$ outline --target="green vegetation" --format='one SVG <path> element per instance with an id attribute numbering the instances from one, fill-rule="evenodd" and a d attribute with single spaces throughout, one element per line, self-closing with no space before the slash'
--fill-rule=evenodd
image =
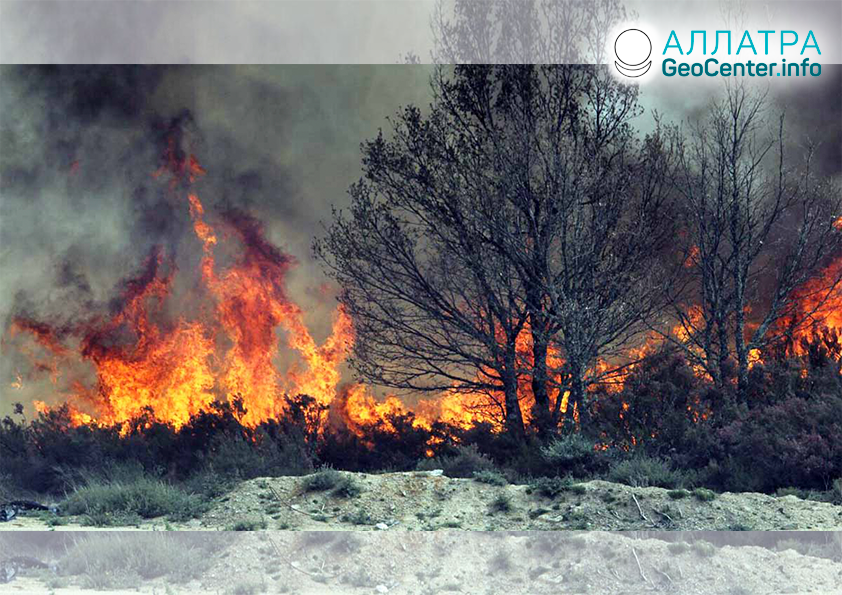
<path id="1" fill-rule="evenodd" d="M 478 482 L 496 486 L 504 486 L 508 484 L 508 481 L 500 472 L 492 470 L 475 471 L 472 478 Z"/>
<path id="2" fill-rule="evenodd" d="M 705 488 L 695 488 L 692 493 L 695 498 L 700 501 L 705 502 L 709 502 L 714 500 L 718 496 L 715 492 L 709 489 Z"/>
<path id="3" fill-rule="evenodd" d="M 246 518 L 244 519 L 240 519 L 227 526 L 225 530 L 228 531 L 242 532 L 249 531 L 254 531 L 266 529 L 268 525 L 265 518 Z"/>
<path id="4" fill-rule="evenodd" d="M 358 496 L 362 492 L 362 488 L 356 480 L 350 475 L 331 468 L 323 468 L 317 472 L 304 478 L 302 483 L 303 489 L 307 492 L 325 492 L 329 491 L 334 496 L 345 498 L 353 498 Z"/>
<path id="5" fill-rule="evenodd" d="M 103 533 L 90 533 L 77 539 L 58 564 L 61 576 L 77 578 L 83 587 L 97 589 L 129 588 L 137 585 L 140 580 L 165 578 L 168 583 L 182 584 L 200 577 L 208 566 L 210 558 L 207 554 L 218 546 L 219 541 L 211 536 L 198 540 L 189 535 L 155 532 L 133 533 L 107 532 Z"/>
<path id="6" fill-rule="evenodd" d="M 692 474 L 674 469 L 668 461 L 660 458 L 643 455 L 638 455 L 631 458 L 619 461 L 611 466 L 607 475 L 607 479 L 614 482 L 621 483 L 634 487 L 660 487 L 670 489 L 687 488 L 694 480 Z"/>
<path id="7" fill-rule="evenodd" d="M 94 481 L 77 489 L 62 503 L 60 510 L 63 515 L 84 515 L 90 524 L 97 526 L 108 526 L 130 524 L 136 524 L 142 519 L 149 519 L 164 517 L 171 521 L 182 522 L 199 516 L 207 510 L 208 504 L 202 497 L 184 492 L 181 488 L 156 479 L 141 476 L 129 481 L 116 481 L 110 482 Z"/>
<path id="8" fill-rule="evenodd" d="M 576 483 L 571 478 L 563 477 L 540 477 L 532 480 L 527 489 L 527 493 L 536 493 L 541 496 L 551 499 L 554 499 L 567 492 L 579 495 L 584 494 L 587 490 L 585 486 Z"/>
<path id="9" fill-rule="evenodd" d="M 502 493 L 497 495 L 491 503 L 490 508 L 492 512 L 510 512 L 513 507 L 512 503 L 512 499 L 510 495 L 506 493 Z"/>

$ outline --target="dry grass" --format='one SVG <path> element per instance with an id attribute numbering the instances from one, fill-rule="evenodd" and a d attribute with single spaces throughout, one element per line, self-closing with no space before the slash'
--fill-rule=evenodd
<path id="1" fill-rule="evenodd" d="M 93 533 L 77 539 L 69 548 L 59 565 L 61 576 L 76 577 L 84 587 L 99 589 L 129 587 L 135 585 L 140 581 L 162 578 L 168 583 L 181 584 L 199 578 L 209 565 L 209 552 L 219 546 L 219 541 L 205 536 L 199 538 L 193 535 L 183 535 L 157 532 L 143 533 L 138 532 L 114 533 Z"/>

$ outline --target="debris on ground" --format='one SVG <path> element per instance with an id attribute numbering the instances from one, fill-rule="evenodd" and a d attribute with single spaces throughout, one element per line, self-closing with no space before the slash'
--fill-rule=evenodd
<path id="1" fill-rule="evenodd" d="M 17 517 L 23 511 L 45 511 L 57 513 L 57 508 L 53 506 L 47 506 L 34 501 L 22 500 L 15 500 L 0 504 L 0 522 L 7 522 Z"/>

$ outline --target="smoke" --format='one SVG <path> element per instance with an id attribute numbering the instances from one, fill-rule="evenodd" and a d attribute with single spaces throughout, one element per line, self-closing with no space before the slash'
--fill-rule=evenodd
<path id="1" fill-rule="evenodd" d="M 783 112 L 786 117 L 786 133 L 789 154 L 795 158 L 809 142 L 815 145 L 815 166 L 819 168 L 815 173 L 825 176 L 842 176 L 842 100 L 842 64 L 823 64 L 820 77 L 795 78 L 791 77 L 783 84 L 770 84 L 760 79 L 743 78 L 739 82 L 748 85 L 759 94 L 766 94 L 769 101 L 768 112 L 770 126 L 775 124 L 779 113 Z M 693 122 L 703 117 L 710 102 L 723 95 L 726 80 L 700 78 L 668 79 L 664 77 L 652 80 L 641 87 L 641 103 L 649 110 L 655 110 L 662 114 L 667 122 Z M 645 115 L 638 124 L 645 132 L 653 123 Z"/>
<path id="2" fill-rule="evenodd" d="M 0 302 L 0 321 L 5 332 L 13 315 L 29 315 L 62 329 L 82 317 L 112 312 L 123 279 L 137 275 L 156 246 L 173 257 L 178 268 L 196 267 L 202 248 L 193 233 L 186 201 L 174 201 L 165 182 L 151 175 L 159 168 L 174 122 L 183 135 L 179 143 L 194 153 L 208 173 L 195 186 L 211 217 L 234 212 L 248 213 L 264 224 L 266 237 L 299 263 L 289 276 L 289 298 L 306 306 L 306 321 L 318 342 L 328 334 L 335 301 L 318 266 L 310 256 L 310 245 L 333 206 L 347 207 L 347 187 L 360 176 L 359 144 L 389 125 L 385 119 L 405 104 L 428 105 L 430 66 L 389 66 L 114 66 L 0 67 L 0 260 L 4 273 Z M 823 174 L 842 175 L 842 67 L 826 65 L 820 79 L 807 84 L 772 87 L 775 104 L 787 108 L 790 138 L 794 144 L 809 136 L 819 144 L 817 162 Z M 683 83 L 646 86 L 641 96 L 645 108 L 660 110 L 668 121 L 696 118 L 717 90 L 695 94 Z M 0 366 L 0 386 L 8 387 L 18 362 L 12 350 L 4 349 Z M 19 392 L 0 390 L 0 404 L 24 398 Z"/>
<path id="3" fill-rule="evenodd" d="M 186 200 L 174 200 L 165 181 L 154 176 L 174 127 L 183 133 L 179 145 L 194 153 L 208 173 L 195 185 L 210 215 L 222 218 L 224 213 L 247 212 L 264 224 L 267 239 L 299 262 L 289 279 L 290 298 L 305 305 L 308 323 L 318 341 L 328 334 L 335 302 L 317 265 L 310 258 L 310 244 L 333 205 L 345 206 L 347 186 L 360 174 L 359 142 L 376 134 L 379 126 L 403 103 L 427 104 L 429 70 L 424 67 L 218 67 L 74 66 L 70 67 L 1 67 L 0 72 L 0 133 L 3 147 L 0 159 L 0 257 L 5 275 L 0 300 L 0 319 L 5 333 L 13 316 L 32 316 L 57 328 L 114 311 L 122 280 L 137 275 L 155 246 L 173 258 L 179 269 L 196 268 L 202 250 L 193 233 Z M 7 344 L 0 365 L 0 401 L 27 400 L 8 387 L 21 360 Z"/>
<path id="4" fill-rule="evenodd" d="M 842 64 L 828 64 L 822 66 L 821 78 L 809 85 L 784 86 L 775 96 L 776 104 L 785 111 L 790 140 L 800 146 L 811 143 L 816 145 L 815 165 L 818 169 L 817 173 L 824 176 L 842 177 L 842 99 Z"/>

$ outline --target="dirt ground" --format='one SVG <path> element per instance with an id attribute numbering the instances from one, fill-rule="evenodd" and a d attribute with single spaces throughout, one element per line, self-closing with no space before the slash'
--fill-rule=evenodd
<path id="1" fill-rule="evenodd" d="M 152 519 L 134 527 L 104 530 L 81 526 L 79 518 L 50 528 L 42 517 L 22 516 L 0 526 L 0 559 L 29 552 L 51 568 L 21 569 L 0 591 L 14 593 L 144 592 L 161 594 L 201 592 L 252 595 L 259 593 L 320 594 L 484 594 L 596 593 L 603 595 L 662 592 L 708 595 L 842 594 L 842 506 L 759 494 L 719 494 L 708 500 L 703 493 L 632 487 L 600 481 L 578 483 L 550 496 L 528 485 L 491 485 L 468 479 L 450 479 L 434 471 L 375 475 L 352 474 L 360 493 L 349 497 L 326 491 L 306 491 L 306 477 L 263 478 L 244 482 L 220 499 L 200 518 L 180 525 Z M 785 540 L 799 533 L 761 533 L 792 530 L 840 533 L 810 533 L 826 540 L 820 555 L 798 544 L 788 547 Z M 159 561 L 150 552 L 169 552 Z M 38 539 L 60 541 L 39 545 Z"/>
<path id="2" fill-rule="evenodd" d="M 157 533 L 94 533 L 59 547 L 41 547 L 41 557 L 47 549 L 59 556 L 58 570 L 23 573 L 18 579 L 1 587 L 4 593 L 60 593 L 69 595 L 94 590 L 110 593 L 223 593 L 235 595 L 274 593 L 305 595 L 332 593 L 353 595 L 374 594 L 430 595 L 439 594 L 624 594 L 658 592 L 704 595 L 842 594 L 842 562 L 797 553 L 792 549 L 776 550 L 758 546 L 717 547 L 699 539 L 672 543 L 635 534 L 588 532 L 469 532 L 448 530 L 436 532 L 352 533 L 343 532 Z M 106 570 L 88 560 L 89 567 L 63 567 L 61 559 L 79 558 L 74 549 L 102 553 L 104 547 L 126 551 L 129 543 L 144 551 L 178 537 L 181 551 L 195 551 L 195 559 L 184 566 L 195 565 L 198 571 L 186 574 L 171 570 L 161 576 L 147 561 L 139 567 L 121 567 L 122 557 Z M 137 538 L 157 535 L 158 544 Z"/>
<path id="3" fill-rule="evenodd" d="M 305 490 L 306 477 L 265 478 L 247 481 L 216 501 L 210 510 L 200 518 L 185 524 L 173 524 L 155 520 L 142 523 L 139 529 L 226 530 L 239 523 L 247 523 L 271 530 L 373 530 L 406 531 L 453 529 L 490 531 L 535 530 L 637 531 L 642 530 L 677 531 L 715 530 L 719 531 L 842 530 L 842 506 L 806 500 L 793 496 L 778 497 L 753 493 L 723 493 L 708 502 L 690 491 L 638 488 L 601 481 L 590 481 L 575 485 L 551 497 L 525 485 L 491 486 L 471 479 L 446 478 L 435 471 L 379 474 L 350 474 L 362 490 L 356 497 L 341 497 L 329 491 L 315 492 Z M 23 516 L 1 526 L 2 530 L 35 530 L 45 528 L 44 522 L 37 518 Z M 67 525 L 55 526 L 55 530 L 77 530 L 81 528 L 74 518 Z"/>

